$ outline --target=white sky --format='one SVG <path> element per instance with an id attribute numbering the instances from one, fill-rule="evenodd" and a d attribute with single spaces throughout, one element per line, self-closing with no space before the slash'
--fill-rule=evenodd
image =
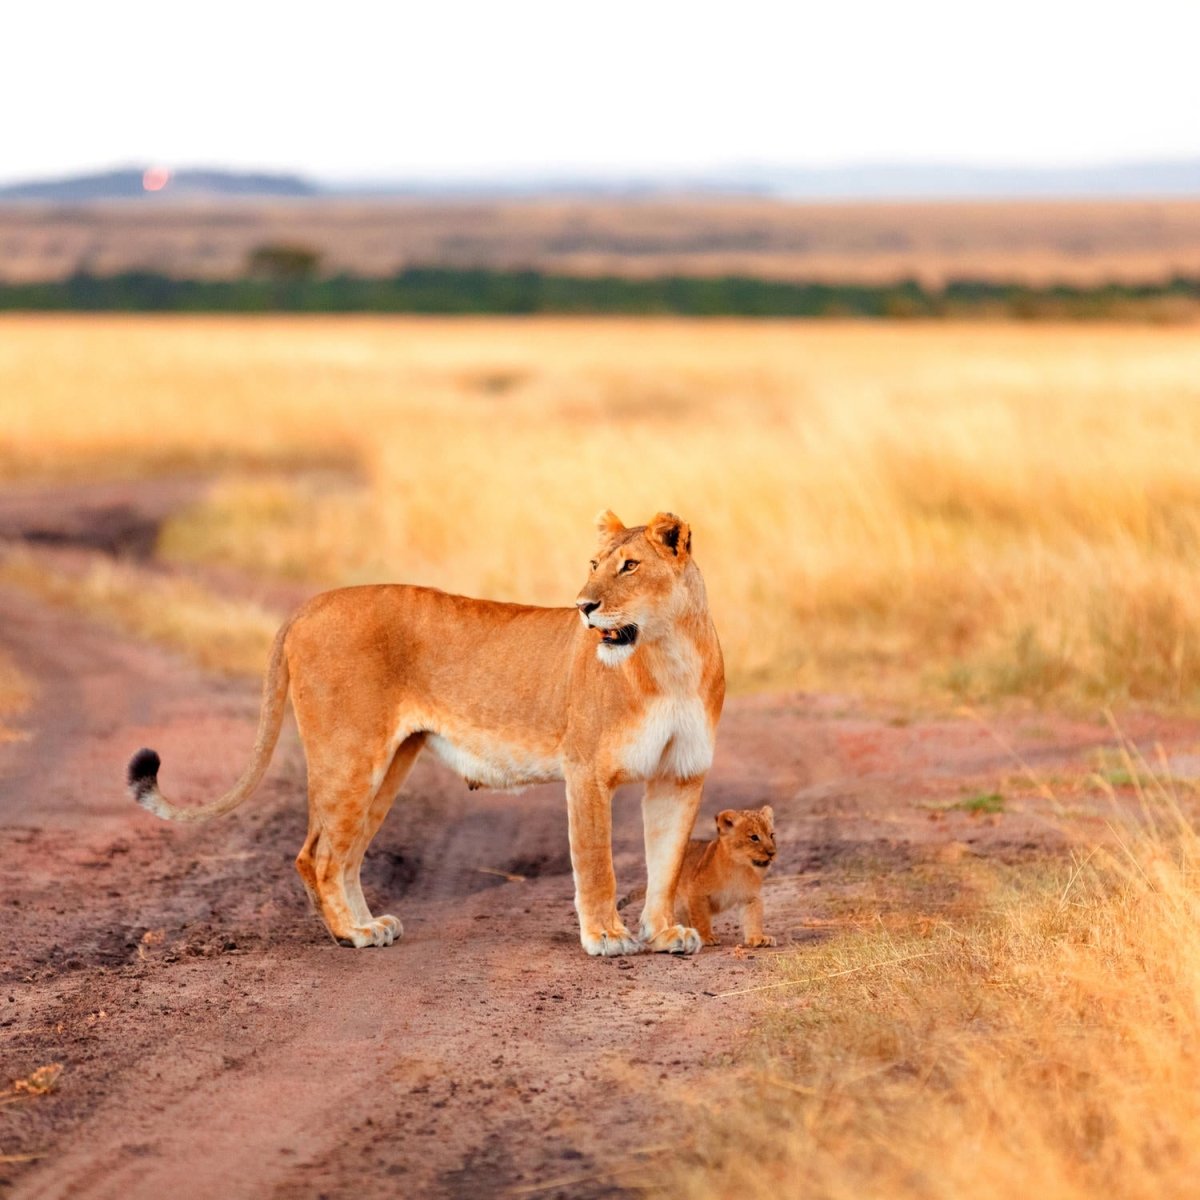
<path id="1" fill-rule="evenodd" d="M 1078 164 L 1126 159 L 1200 157 L 1200 1 L 927 0 L 693 3 L 613 0 L 603 3 L 439 0 L 312 4 L 169 0 L 72 3 L 15 0 L 0 19 L 0 181 L 141 162 L 287 169 L 334 178 L 380 178 L 521 172 L 690 168 L 752 162 L 813 166 L 865 162 L 960 161 L 981 164 Z"/>

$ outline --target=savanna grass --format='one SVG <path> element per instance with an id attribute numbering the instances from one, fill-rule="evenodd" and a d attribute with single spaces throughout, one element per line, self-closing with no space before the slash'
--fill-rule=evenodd
<path id="1" fill-rule="evenodd" d="M 224 479 L 209 502 L 168 527 L 163 548 L 176 560 L 220 561 L 324 585 L 380 579 L 406 580 L 505 599 L 569 604 L 583 578 L 595 510 L 611 506 L 629 523 L 669 508 L 690 519 L 735 688 L 841 689 L 918 702 L 1002 702 L 1010 698 L 1092 709 L 1100 702 L 1194 709 L 1200 702 L 1200 339 L 1179 329 L 587 320 L 269 319 L 10 319 L 0 322 L 0 469 L 10 475 L 217 469 Z M 357 488 L 310 469 L 321 464 L 357 473 Z"/>
<path id="2" fill-rule="evenodd" d="M 968 1196 L 991 1200 L 1082 1200 L 1099 1195 L 1143 1198 L 1191 1195 L 1200 1170 L 1200 873 L 1200 840 L 1158 778 L 1128 758 L 1143 803 L 1140 820 L 1116 825 L 1108 845 L 1054 871 L 994 874 L 970 917 L 928 921 L 915 898 L 907 933 L 894 922 L 780 959 L 775 979 L 762 990 L 758 1064 L 736 1075 L 716 1106 L 697 1105 L 695 1150 L 688 1166 L 659 1174 L 650 1193 L 704 1200 L 717 1197 L 939 1200 Z"/>
<path id="3" fill-rule="evenodd" d="M 187 578 L 158 577 L 130 566 L 106 562 L 95 564 L 82 573 L 59 571 L 28 552 L 14 551 L 0 559 L 0 583 L 20 587 L 51 603 L 73 608 L 98 620 L 181 651 L 204 668 L 219 673 L 260 676 L 280 619 L 252 602 L 219 597 Z M 0 717 L 3 713 L 4 693 L 3 664 L 0 660 Z"/>
<path id="4" fill-rule="evenodd" d="M 28 709 L 33 697 L 33 689 L 31 683 L 8 654 L 0 649 L 0 742 L 23 740 L 24 734 L 13 721 Z"/>

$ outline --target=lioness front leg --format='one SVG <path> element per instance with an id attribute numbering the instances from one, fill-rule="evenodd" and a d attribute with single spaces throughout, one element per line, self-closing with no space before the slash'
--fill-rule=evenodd
<path id="1" fill-rule="evenodd" d="M 643 802 L 643 815 L 647 870 L 647 890 L 641 918 L 640 935 L 648 950 L 689 954 L 700 950 L 702 938 L 696 929 L 675 923 L 675 895 L 684 856 L 701 799 L 703 776 L 686 781 L 664 778 L 647 782 Z"/>
<path id="2" fill-rule="evenodd" d="M 579 920 L 581 944 L 589 954 L 611 956 L 637 952 L 643 948 L 620 919 L 616 907 L 616 882 L 611 849 L 611 816 L 612 790 L 602 785 L 585 770 L 568 772 L 566 782 L 570 849 L 575 886 L 575 905 Z"/>

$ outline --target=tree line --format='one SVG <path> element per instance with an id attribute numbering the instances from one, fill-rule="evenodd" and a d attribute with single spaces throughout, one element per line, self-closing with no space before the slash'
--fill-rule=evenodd
<path id="1" fill-rule="evenodd" d="M 1027 319 L 1094 319 L 1185 320 L 1200 315 L 1200 277 L 1181 276 L 1160 283 L 1038 286 L 976 279 L 952 280 L 939 289 L 912 279 L 883 284 L 792 282 L 742 276 L 629 278 L 617 276 L 580 276 L 521 271 L 417 267 L 383 278 L 303 273 L 218 280 L 188 279 L 141 271 L 107 275 L 79 273 L 58 281 L 0 282 L 0 311 L 150 312 L 232 312 L 648 315 L 912 319 L 917 318 L 992 317 Z"/>

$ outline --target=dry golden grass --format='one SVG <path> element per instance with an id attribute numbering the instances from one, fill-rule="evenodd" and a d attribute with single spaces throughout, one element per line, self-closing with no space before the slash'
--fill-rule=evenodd
<path id="1" fill-rule="evenodd" d="M 631 522 L 668 507 L 691 519 L 735 685 L 859 689 L 867 696 L 1000 701 L 1013 696 L 1069 706 L 1125 701 L 1196 710 L 1200 698 L 1200 338 L 1185 330 L 568 321 L 5 319 L 0 327 L 0 476 L 122 474 L 178 469 L 227 471 L 212 499 L 165 531 L 168 553 L 327 584 L 387 577 L 542 603 L 570 603 L 591 547 L 590 515 L 610 505 Z M 894 903 L 880 926 L 784 957 L 763 998 L 764 1066 L 735 1077 L 696 1119 L 698 1159 L 659 1183 L 664 1194 L 695 1197 L 1061 1198 L 1186 1196 L 1200 1173 L 1200 842 L 1143 767 L 1120 760 L 1158 825 L 1055 875 L 1006 875 L 964 859 L 952 910 Z M 9 555 L 2 577 L 171 642 L 224 667 L 258 672 L 275 618 L 185 584 L 112 567 L 79 578 L 48 574 L 39 560 Z M 357 466 L 361 485 L 313 465 Z"/>
<path id="2" fill-rule="evenodd" d="M 70 607 L 115 626 L 179 650 L 203 667 L 216 672 L 260 676 L 280 619 L 251 603 L 220 598 L 190 580 L 159 577 L 105 560 L 81 573 L 58 570 L 33 555 L 17 550 L 0 559 L 0 583 L 18 586 L 54 604 Z"/>
<path id="3" fill-rule="evenodd" d="M 82 268 L 103 274 L 138 268 L 202 278 L 240 276 L 253 249 L 266 243 L 300 244 L 318 251 L 327 270 L 382 276 L 413 265 L 539 269 L 548 272 L 637 276 L 740 274 L 774 278 L 877 283 L 915 276 L 936 287 L 954 276 L 1038 283 L 1158 282 L 1176 273 L 1200 273 L 1200 203 L 1194 200 L 1024 201 L 793 203 L 765 199 L 644 201 L 542 200 L 445 204 L 414 201 L 235 202 L 194 205 L 179 202 L 74 206 L 0 206 L 0 279 L 60 279 Z"/>
<path id="4" fill-rule="evenodd" d="M 0 472 L 66 474 L 241 466 L 206 505 L 166 531 L 171 556 L 223 561 L 324 584 L 381 579 L 417 581 L 475 594 L 552 604 L 570 603 L 583 578 L 594 511 L 610 505 L 630 523 L 669 508 L 690 519 L 735 687 L 859 689 L 881 697 L 983 702 L 1013 696 L 1093 708 L 1099 701 L 1195 708 L 1200 694 L 1200 339 L 1186 329 L 564 320 L 10 318 L 0 323 L 0 395 L 19 399 L 0 408 Z M 313 463 L 357 464 L 366 486 L 350 489 L 334 475 L 260 474 Z"/>
<path id="5" fill-rule="evenodd" d="M 697 1200 L 731 1196 L 771 1200 L 783 1194 L 823 1200 L 956 1200 L 964 1195 L 989 1200 L 1081 1200 L 1100 1195 L 1146 1199 L 1192 1195 L 1200 1172 L 1200 961 L 1200 839 L 1159 788 L 1147 807 L 1158 823 L 1121 831 L 1120 841 L 1052 877 L 996 877 L 974 921 L 927 920 L 914 902 L 907 933 L 867 932 L 781 959 L 774 989 L 765 990 L 760 1066 L 745 1071 L 697 1112 L 697 1158 L 659 1183 L 659 1193 Z"/>
<path id="6" fill-rule="evenodd" d="M 29 708 L 32 698 L 32 686 L 10 657 L 0 650 L 0 743 L 24 739 L 24 733 L 8 723 L 14 718 L 18 717 Z"/>

